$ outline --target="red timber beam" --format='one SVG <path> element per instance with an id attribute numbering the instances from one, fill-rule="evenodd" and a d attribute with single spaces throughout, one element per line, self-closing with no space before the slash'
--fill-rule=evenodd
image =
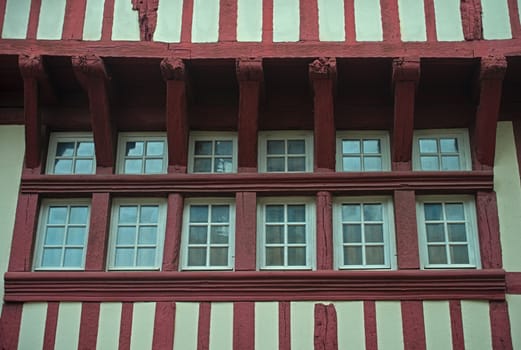
<path id="1" fill-rule="evenodd" d="M 309 77 L 313 88 L 314 98 L 314 172 L 331 172 L 335 170 L 335 132 L 334 109 L 334 92 L 336 83 L 337 73 L 336 58 L 325 58 L 321 57 L 313 61 L 309 66 Z"/>
<path id="2" fill-rule="evenodd" d="M 157 23 L 158 10 L 159 4 L 159 0 L 132 0 L 133 10 L 138 11 L 140 31 L 140 39 L 143 41 L 151 41 L 153 38 Z"/>
<path id="3" fill-rule="evenodd" d="M 476 158 L 480 165 L 493 166 L 494 162 L 496 135 L 496 127 L 499 116 L 503 81 L 506 72 L 507 64 L 506 57 L 486 57 L 481 59 L 481 64 L 479 80 L 480 86 L 480 90 L 479 103 L 476 114 L 476 120 L 473 141 Z"/>
<path id="4" fill-rule="evenodd" d="M 481 0 L 462 0 L 460 4 L 460 8 L 464 37 L 466 41 L 481 40 L 483 36 L 482 33 L 482 21 L 481 12 L 482 14 Z"/>
<path id="5" fill-rule="evenodd" d="M 189 129 L 187 111 L 187 80 L 188 74 L 183 60 L 175 58 L 164 58 L 160 65 L 162 76 L 166 83 L 166 123 L 168 146 L 168 173 L 186 173 L 187 169 L 188 139 Z"/>
<path id="6" fill-rule="evenodd" d="M 56 101 L 54 90 L 50 82 L 44 65 L 42 56 L 34 55 L 20 55 L 18 62 L 24 85 L 24 115 L 26 128 L 25 131 L 25 141 L 26 145 L 25 158 L 25 167 L 32 169 L 39 167 L 41 163 L 42 143 L 42 134 L 40 110 L 40 101 L 51 103 Z"/>
<path id="7" fill-rule="evenodd" d="M 109 174 L 113 172 L 114 162 L 115 138 L 113 130 L 110 112 L 109 92 L 109 77 L 104 63 L 101 57 L 93 55 L 88 55 L 84 56 L 73 56 L 72 59 L 73 70 L 78 80 L 88 95 L 89 99 L 89 106 L 91 117 L 91 125 L 95 144 L 95 148 L 97 168 L 96 173 L 102 173 Z"/>

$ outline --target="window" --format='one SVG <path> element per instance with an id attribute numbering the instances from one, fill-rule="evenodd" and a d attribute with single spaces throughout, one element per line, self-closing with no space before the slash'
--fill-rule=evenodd
<path id="1" fill-rule="evenodd" d="M 357 132 L 345 132 L 337 132 L 337 158 L 336 162 L 337 171 L 355 172 L 366 171 L 377 171 L 390 170 L 389 151 L 389 138 L 387 132 L 367 132 L 363 131 Z"/>
<path id="2" fill-rule="evenodd" d="M 121 174 L 157 174 L 166 173 L 167 167 L 167 143 L 165 133 L 121 133 L 119 138 L 118 153 L 118 168 L 117 172 Z"/>
<path id="3" fill-rule="evenodd" d="M 259 265 L 261 269 L 313 269 L 315 264 L 314 257 L 315 215 L 313 201 L 308 198 L 266 198 L 259 201 L 258 212 L 258 229 Z"/>
<path id="4" fill-rule="evenodd" d="M 463 129 L 451 129 L 447 130 L 423 130 L 415 131 L 413 149 L 413 170 L 439 171 L 471 170 L 470 150 L 467 130 Z"/>
<path id="5" fill-rule="evenodd" d="M 311 132 L 279 131 L 274 131 L 270 132 L 263 132 L 259 134 L 259 172 L 309 172 L 313 170 L 313 138 Z"/>
<path id="6" fill-rule="evenodd" d="M 50 137 L 46 169 L 47 174 L 94 174 L 96 169 L 95 152 L 93 138 L 91 133 L 64 133 L 52 133 Z"/>
<path id="7" fill-rule="evenodd" d="M 420 255 L 423 268 L 475 268 L 480 266 L 474 199 L 469 196 L 431 196 L 431 197 L 418 197 L 418 229 L 420 237 Z"/>
<path id="8" fill-rule="evenodd" d="M 159 269 L 161 265 L 166 216 L 166 205 L 165 200 L 155 199 L 120 199 L 114 201 L 112 213 L 109 261 L 109 269 L 116 270 L 134 270 Z"/>
<path id="9" fill-rule="evenodd" d="M 196 173 L 230 173 L 237 172 L 237 138 L 235 133 L 219 132 L 220 133 L 198 132 L 193 132 L 190 134 L 189 155 L 189 172 Z"/>
<path id="10" fill-rule="evenodd" d="M 334 206 L 335 263 L 338 269 L 386 269 L 395 267 L 394 254 L 395 249 L 394 242 L 394 227 L 392 207 L 392 199 L 385 197 L 346 197 L 336 199 Z"/>
<path id="11" fill-rule="evenodd" d="M 75 200 L 47 200 L 42 202 L 40 213 L 38 228 L 34 267 L 35 270 L 63 270 L 67 269 L 71 270 L 84 269 L 87 238 L 88 234 L 89 224 L 90 201 L 86 199 L 79 199 Z"/>
<path id="12" fill-rule="evenodd" d="M 190 199 L 186 201 L 184 212 L 182 247 L 182 269 L 216 270 L 233 269 L 234 227 L 235 211 L 234 204 L 234 200 L 230 199 Z"/>

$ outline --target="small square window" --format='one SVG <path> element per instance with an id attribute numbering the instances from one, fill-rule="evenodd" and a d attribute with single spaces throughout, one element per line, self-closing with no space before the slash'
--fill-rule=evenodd
<path id="1" fill-rule="evenodd" d="M 469 196 L 429 196 L 425 197 L 418 197 L 417 207 L 418 227 L 420 238 L 420 254 L 423 268 L 477 268 L 480 264 L 477 229 L 474 200 Z"/>
<path id="2" fill-rule="evenodd" d="M 213 133 L 207 132 L 193 132 L 190 134 L 189 155 L 189 172 L 194 173 L 232 173 L 237 172 L 237 140 L 236 133 L 228 132 L 217 132 Z"/>
<path id="3" fill-rule="evenodd" d="M 259 201 L 258 210 L 258 226 L 259 268 L 264 269 L 315 269 L 315 219 L 314 204 L 311 198 L 266 198 Z"/>
<path id="4" fill-rule="evenodd" d="M 110 239 L 109 264 L 108 265 L 109 270 L 153 270 L 160 269 L 163 250 L 166 216 L 166 204 L 164 200 L 152 199 L 119 199 L 114 201 L 112 212 Z"/>
<path id="5" fill-rule="evenodd" d="M 336 199 L 334 206 L 334 216 L 335 260 L 337 268 L 342 269 L 385 269 L 394 268 L 395 264 L 394 257 L 394 225 L 391 199 L 386 197 L 346 197 Z"/>
<path id="6" fill-rule="evenodd" d="M 42 203 L 40 211 L 34 267 L 35 270 L 80 270 L 84 268 L 90 213 L 90 201 L 86 199 L 79 199 L 77 200 L 47 200 Z"/>
<path id="7" fill-rule="evenodd" d="M 259 133 L 259 172 L 311 172 L 313 169 L 313 137 L 311 132 L 295 131 L 273 131 L 269 132 L 263 132 Z"/>
<path id="8" fill-rule="evenodd" d="M 118 164 L 117 173 L 122 174 L 162 174 L 167 172 L 167 141 L 164 133 L 121 133 L 119 137 L 118 152 Z"/>
<path id="9" fill-rule="evenodd" d="M 471 170 L 472 166 L 470 156 L 470 148 L 468 138 L 468 131 L 465 129 L 449 129 L 445 130 L 418 130 L 414 132 L 413 155 L 413 170 L 436 171 L 448 171 Z"/>
<path id="10" fill-rule="evenodd" d="M 337 133 L 337 150 L 336 165 L 337 171 L 353 172 L 376 171 L 385 171 L 390 170 L 389 151 L 389 140 L 388 133 L 376 131 L 343 131 Z"/>
<path id="11" fill-rule="evenodd" d="M 210 199 L 188 199 L 185 204 L 183 226 L 182 249 L 182 268 L 185 270 L 222 270 L 233 269 L 234 235 L 235 208 L 233 199 L 224 199 L 212 198 Z"/>
<path id="12" fill-rule="evenodd" d="M 96 167 L 95 151 L 93 138 L 91 133 L 78 133 L 61 132 L 57 133 L 52 133 L 50 137 L 46 168 L 46 174 L 94 174 Z"/>

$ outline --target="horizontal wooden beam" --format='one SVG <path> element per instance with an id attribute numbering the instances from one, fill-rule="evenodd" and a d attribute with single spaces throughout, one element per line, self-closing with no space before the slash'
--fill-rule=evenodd
<path id="1" fill-rule="evenodd" d="M 505 271 L 500 270 L 417 271 L 299 271 L 207 272 L 28 272 L 9 272 L 5 274 L 5 302 L 52 301 L 205 301 L 324 300 L 440 300 L 455 299 L 504 300 L 506 291 Z"/>

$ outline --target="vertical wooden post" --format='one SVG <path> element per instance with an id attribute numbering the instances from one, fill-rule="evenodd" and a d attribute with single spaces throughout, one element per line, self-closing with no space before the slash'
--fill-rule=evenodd
<path id="1" fill-rule="evenodd" d="M 38 218 L 39 199 L 37 194 L 20 194 L 18 200 L 14 228 L 14 232 L 11 246 L 11 250 L 8 270 L 14 272 L 31 271 L 32 264 L 34 235 L 35 235 Z"/>
<path id="2" fill-rule="evenodd" d="M 256 192 L 238 192 L 236 195 L 236 206 L 235 251 L 235 271 L 254 271 L 256 268 L 256 224 L 257 220 L 256 201 Z"/>
<path id="3" fill-rule="evenodd" d="M 316 241 L 317 249 L 316 247 L 317 261 L 317 270 L 333 270 L 333 252 L 332 205 L 332 195 L 330 192 L 322 191 L 317 194 L 316 222 L 317 231 L 316 234 L 317 243 Z"/>
<path id="4" fill-rule="evenodd" d="M 164 271 L 177 271 L 179 267 L 179 261 L 181 238 L 182 224 L 182 220 L 184 203 L 184 199 L 180 193 L 169 193 L 168 198 L 166 227 L 162 269 Z"/>
<path id="5" fill-rule="evenodd" d="M 499 222 L 497 206 L 496 195 L 493 191 L 487 192 L 479 191 L 476 196 L 476 209 L 479 238 L 480 254 L 481 256 L 482 268 L 487 269 L 495 269 L 502 268 L 502 261 L 501 246 L 499 230 Z"/>
<path id="6" fill-rule="evenodd" d="M 106 265 L 107 247 L 109 227 L 111 211 L 111 199 L 109 193 L 93 193 L 92 197 L 90 221 L 85 266 L 85 271 L 104 271 Z"/>
<path id="7" fill-rule="evenodd" d="M 394 192 L 394 205 L 395 217 L 396 239 L 398 262 L 398 269 L 420 269 L 419 254 L 418 236 L 417 227 L 415 191 L 406 190 L 398 190 Z"/>

